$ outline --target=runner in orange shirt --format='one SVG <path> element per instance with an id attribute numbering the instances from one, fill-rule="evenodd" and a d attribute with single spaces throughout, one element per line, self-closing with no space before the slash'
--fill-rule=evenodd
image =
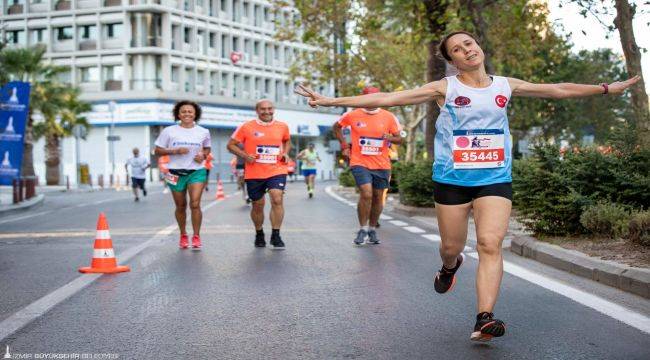
<path id="1" fill-rule="evenodd" d="M 210 172 L 213 167 L 213 163 L 214 157 L 211 152 L 209 153 L 206 158 L 204 162 L 204 166 L 206 170 L 206 174 L 205 189 L 206 193 L 208 190 L 209 176 Z"/>
<path id="2" fill-rule="evenodd" d="M 287 163 L 291 160 L 288 155 L 291 148 L 290 135 L 288 126 L 284 123 L 274 119 L 274 104 L 269 100 L 264 99 L 257 102 L 256 109 L 258 117 L 243 124 L 235 131 L 227 146 L 230 152 L 245 159 L 246 161 L 244 174 L 249 198 L 252 200 L 251 218 L 254 224 L 256 232 L 255 247 L 266 247 L 263 229 L 265 199 L 264 195 L 268 191 L 271 201 L 271 209 L 270 218 L 272 226 L 272 232 L 270 243 L 275 249 L 284 249 L 284 244 L 280 236 L 280 230 L 284 215 L 283 198 L 287 177 Z M 238 146 L 243 143 L 243 150 Z"/>
<path id="3" fill-rule="evenodd" d="M 158 162 L 159 176 L 164 185 L 163 188 L 163 193 L 166 193 L 165 194 L 169 192 L 169 188 L 166 186 L 165 181 L 165 174 L 169 173 L 168 165 L 170 161 L 170 160 L 168 155 L 158 156 Z"/>
<path id="4" fill-rule="evenodd" d="M 380 215 L 383 209 L 383 203 L 384 189 L 388 188 L 390 179 L 391 167 L 388 144 L 399 144 L 403 141 L 400 135 L 399 122 L 391 112 L 378 108 L 359 108 L 344 114 L 339 121 L 334 124 L 333 129 L 335 134 L 341 143 L 343 155 L 349 157 L 351 170 L 360 193 L 357 211 L 360 227 L 356 237 L 354 243 L 361 246 L 367 237 L 370 244 L 380 244 L 376 231 Z M 351 131 L 351 145 L 347 143 L 341 131 L 342 127 L 349 127 Z M 362 94 L 378 93 L 379 89 L 375 87 L 365 87 Z"/>

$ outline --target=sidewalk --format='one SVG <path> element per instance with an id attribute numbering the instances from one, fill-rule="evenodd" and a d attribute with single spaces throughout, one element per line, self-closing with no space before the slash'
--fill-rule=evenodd
<path id="1" fill-rule="evenodd" d="M 638 268 L 589 256 L 578 251 L 565 249 L 559 246 L 539 241 L 532 236 L 512 215 L 509 228 L 503 243 L 503 248 L 508 248 L 512 253 L 532 259 L 557 269 L 575 274 L 646 298 L 650 298 L 650 268 Z M 435 208 L 419 208 L 400 204 L 395 194 L 389 194 L 384 211 L 388 213 L 394 213 L 409 217 L 424 223 L 432 224 L 437 230 L 437 223 L 432 221 L 435 216 Z M 345 188 L 338 186 L 333 189 L 344 197 L 357 200 L 358 196 L 353 188 Z M 469 217 L 468 238 L 476 238 L 475 228 L 473 217 Z"/>

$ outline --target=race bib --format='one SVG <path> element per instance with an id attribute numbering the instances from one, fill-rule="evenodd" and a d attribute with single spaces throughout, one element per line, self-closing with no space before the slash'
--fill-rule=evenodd
<path id="1" fill-rule="evenodd" d="M 382 150 L 384 146 L 384 138 L 359 137 L 359 144 L 361 151 L 361 155 L 377 156 L 382 154 Z"/>
<path id="2" fill-rule="evenodd" d="M 453 147 L 454 169 L 474 169 L 499 168 L 505 166 L 505 156 L 504 143 L 505 136 L 503 129 L 475 129 L 471 130 L 453 130 Z"/>
<path id="3" fill-rule="evenodd" d="M 258 145 L 256 148 L 256 152 L 257 156 L 256 163 L 273 164 L 277 163 L 277 159 L 280 154 L 280 146 L 268 145 Z"/>
<path id="4" fill-rule="evenodd" d="M 173 185 L 173 186 L 177 185 L 179 177 L 179 176 L 171 174 L 172 173 L 165 173 L 164 175 L 164 179 L 169 185 Z"/>

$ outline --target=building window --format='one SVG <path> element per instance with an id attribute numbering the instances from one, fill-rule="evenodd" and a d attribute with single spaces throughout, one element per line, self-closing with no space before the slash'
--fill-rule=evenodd
<path id="1" fill-rule="evenodd" d="M 113 23 L 109 24 L 105 24 L 104 27 L 104 33 L 105 39 L 117 39 L 121 37 L 122 33 L 123 24 L 121 23 Z"/>
<path id="2" fill-rule="evenodd" d="M 178 83 L 180 79 L 179 78 L 180 74 L 180 70 L 179 66 L 172 66 L 171 77 L 171 82 L 176 83 Z"/>
<path id="3" fill-rule="evenodd" d="M 65 70 L 57 74 L 57 77 L 58 79 L 61 83 L 70 84 L 72 83 L 72 80 L 71 71 L 69 67 L 66 67 Z"/>
<path id="4" fill-rule="evenodd" d="M 224 58 L 228 58 L 227 38 L 227 35 L 223 34 L 221 36 L 221 57 Z"/>
<path id="5" fill-rule="evenodd" d="M 92 40 L 96 39 L 96 26 L 94 25 L 84 25 L 79 27 L 80 30 L 79 35 L 80 33 L 80 38 L 84 40 Z"/>
<path id="6" fill-rule="evenodd" d="M 235 51 L 239 51 L 239 37 L 234 36 L 233 38 L 232 36 L 232 50 Z"/>
<path id="7" fill-rule="evenodd" d="M 227 0 L 220 0 L 220 11 L 225 12 L 227 11 Z"/>
<path id="8" fill-rule="evenodd" d="M 94 66 L 90 66 L 92 67 L 81 67 L 79 68 L 80 72 L 80 82 L 83 83 L 87 83 L 98 82 L 99 80 L 99 74 L 98 67 Z"/>
<path id="9" fill-rule="evenodd" d="M 209 47 L 213 49 L 217 47 L 216 38 L 217 40 L 216 34 L 212 32 L 210 32 L 209 35 Z"/>
<path id="10" fill-rule="evenodd" d="M 21 30 L 12 30 L 6 32 L 6 38 L 7 43 L 15 45 L 26 45 L 25 31 Z"/>
<path id="11" fill-rule="evenodd" d="M 184 42 L 188 44 L 192 43 L 191 42 L 191 29 L 186 27 L 185 29 L 184 27 Z"/>
<path id="12" fill-rule="evenodd" d="M 123 76 L 123 67 L 120 65 L 107 65 L 109 66 L 104 66 L 104 80 L 110 80 L 121 81 Z"/>
<path id="13" fill-rule="evenodd" d="M 34 45 L 45 42 L 45 30 L 47 29 L 42 28 L 40 29 L 34 29 L 30 30 L 30 37 L 31 45 Z"/>
<path id="14" fill-rule="evenodd" d="M 57 38 L 58 41 L 62 41 L 71 40 L 73 39 L 73 30 L 72 26 L 68 26 L 66 27 L 62 27 L 56 28 Z"/>

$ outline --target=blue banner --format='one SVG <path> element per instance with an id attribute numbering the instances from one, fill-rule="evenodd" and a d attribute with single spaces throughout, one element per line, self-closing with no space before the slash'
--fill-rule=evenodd
<path id="1" fill-rule="evenodd" d="M 29 106 L 30 90 L 30 84 L 25 82 L 10 82 L 0 89 L 0 185 L 11 185 L 14 178 L 19 178 L 21 169 L 23 154 L 24 135 Z"/>

